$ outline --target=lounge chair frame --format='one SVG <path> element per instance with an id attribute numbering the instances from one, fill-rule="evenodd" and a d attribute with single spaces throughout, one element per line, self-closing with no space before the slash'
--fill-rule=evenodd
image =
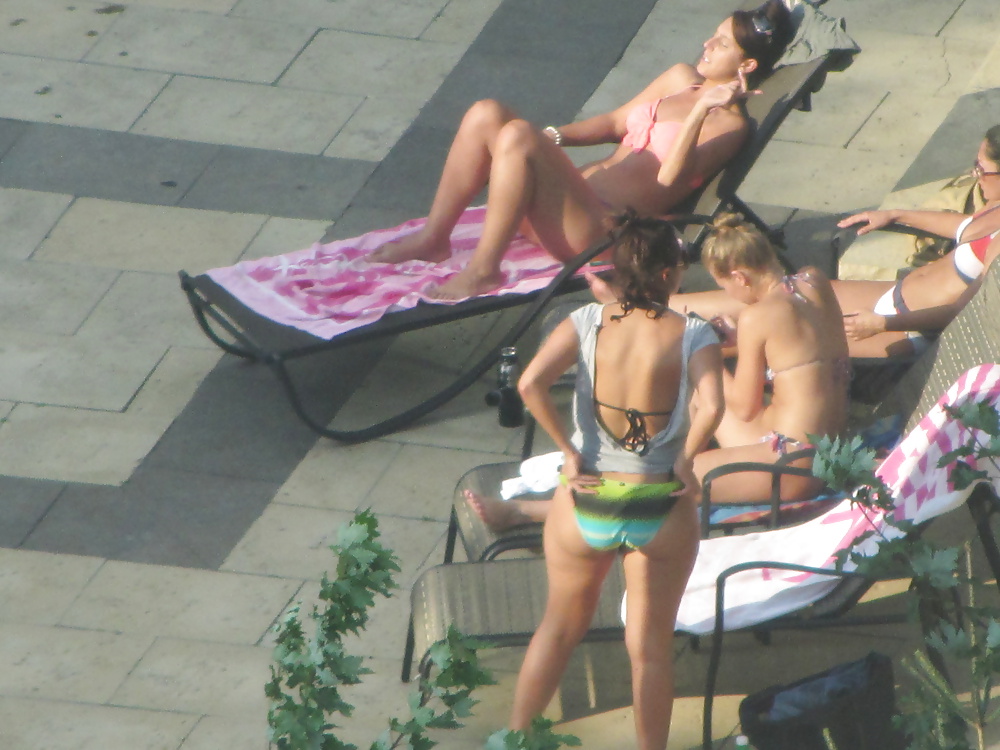
<path id="1" fill-rule="evenodd" d="M 235 356 L 268 365 L 285 392 L 296 415 L 318 435 L 347 443 L 363 442 L 397 431 L 439 408 L 467 389 L 498 362 L 501 349 L 515 345 L 553 296 L 583 289 L 585 283 L 573 273 L 609 247 L 603 241 L 576 258 L 542 291 L 531 294 L 476 298 L 454 305 L 421 305 L 411 310 L 389 313 L 375 323 L 327 340 L 275 322 L 250 310 L 205 274 L 192 276 L 184 271 L 179 272 L 181 287 L 204 334 L 222 350 Z M 354 430 L 337 429 L 312 415 L 286 365 L 291 360 L 511 307 L 528 304 L 527 310 L 493 348 L 446 387 L 419 404 L 372 425 Z M 780 68 L 759 85 L 762 93 L 750 98 L 746 106 L 755 129 L 740 153 L 718 174 L 677 210 L 679 216 L 699 217 L 685 235 L 695 256 L 705 237 L 704 221 L 724 211 L 737 211 L 763 230 L 772 231 L 736 194 L 739 187 L 781 123 L 793 109 L 810 110 L 811 94 L 821 86 L 827 73 L 841 58 L 835 53 L 810 62 Z"/>

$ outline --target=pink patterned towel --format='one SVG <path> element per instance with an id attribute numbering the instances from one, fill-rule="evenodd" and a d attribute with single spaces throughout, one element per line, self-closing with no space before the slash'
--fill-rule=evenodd
<path id="1" fill-rule="evenodd" d="M 298 328 L 320 338 L 327 339 L 376 321 L 386 313 L 415 307 L 421 301 L 449 304 L 426 298 L 421 292 L 429 283 L 441 283 L 465 266 L 480 235 L 486 208 L 476 206 L 465 211 L 451 237 L 452 257 L 443 263 L 412 261 L 398 264 L 370 263 L 364 259 L 368 254 L 385 243 L 416 231 L 425 223 L 424 219 L 413 220 L 391 229 L 377 230 L 353 239 L 337 241 L 274 257 L 240 262 L 234 266 L 207 271 L 207 275 L 256 313 L 282 324 Z M 500 268 L 506 277 L 505 285 L 488 295 L 528 293 L 545 287 L 561 268 L 561 264 L 545 251 L 522 236 L 517 236 L 511 244 Z"/>
<path id="2" fill-rule="evenodd" d="M 716 580 L 721 572 L 738 563 L 753 561 L 775 561 L 828 569 L 834 569 L 836 551 L 854 546 L 865 555 L 875 554 L 881 541 L 876 534 L 857 547 L 856 540 L 864 531 L 878 527 L 887 537 L 899 533 L 895 527 L 887 526 L 880 513 L 845 500 L 820 517 L 800 525 L 745 535 L 714 538 L 702 541 L 694 570 L 689 580 L 678 615 L 677 630 L 694 633 L 709 633 L 714 627 Z M 896 517 L 920 523 L 961 506 L 972 490 L 956 491 L 948 481 L 949 468 L 937 468 L 940 457 L 969 441 L 972 431 L 947 415 L 942 406 L 987 401 L 1000 406 L 1000 364 L 982 364 L 965 372 L 920 422 L 881 463 L 876 472 L 894 493 Z M 729 629 L 745 627 L 786 614 L 819 600 L 836 585 L 837 580 L 825 575 L 796 573 L 767 568 L 744 571 L 729 578 L 725 590 L 725 627 Z M 993 487 L 1000 492 L 1000 476 L 991 462 L 983 461 L 976 467 L 988 472 Z"/>

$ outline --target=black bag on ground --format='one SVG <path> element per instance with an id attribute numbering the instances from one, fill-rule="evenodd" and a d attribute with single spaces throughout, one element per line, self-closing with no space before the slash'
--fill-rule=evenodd
<path id="1" fill-rule="evenodd" d="M 742 731 L 757 750 L 901 750 L 906 746 L 902 734 L 890 724 L 896 712 L 893 672 L 891 658 L 873 651 L 864 659 L 838 666 L 787 685 L 771 687 L 746 697 L 740 704 L 739 715 Z M 824 737 L 824 729 L 829 733 L 830 745 Z"/>

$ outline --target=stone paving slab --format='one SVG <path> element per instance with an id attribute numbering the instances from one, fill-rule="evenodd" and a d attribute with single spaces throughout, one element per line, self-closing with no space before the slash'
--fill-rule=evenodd
<path id="1" fill-rule="evenodd" d="M 161 205 L 175 205 L 203 172 L 220 147 L 209 144 L 196 144 L 88 128 L 73 128 L 56 125 L 35 124 L 30 127 L 5 154 L 0 164 L 0 185 L 56 193 L 67 193 L 122 202 Z"/>
<path id="2" fill-rule="evenodd" d="M 378 161 L 385 157 L 417 116 L 420 110 L 426 103 L 426 99 L 420 96 L 392 95 L 367 96 L 337 133 L 323 153 L 329 157 Z"/>
<path id="3" fill-rule="evenodd" d="M 163 9 L 195 11 L 206 13 L 214 13 L 220 15 L 227 15 L 233 8 L 239 0 L 129 0 L 128 6 L 143 7 L 150 7 Z"/>
<path id="4" fill-rule="evenodd" d="M 149 373 L 162 358 L 165 350 L 159 342 L 134 342 L 128 349 L 115 347 L 107 342 L 90 341 L 73 337 L 12 334 L 6 336 L 5 355 L 0 362 L 0 391 L 8 400 L 113 412 L 123 411 L 142 386 Z"/>
<path id="5" fill-rule="evenodd" d="M 79 592 L 100 568 L 105 561 L 99 558 L 37 552 L 17 549 L 0 549 L 0 622 L 29 623 L 40 625 L 56 625 L 60 617 L 72 604 Z"/>
<path id="6" fill-rule="evenodd" d="M 85 323 L 95 307 L 113 285 L 119 272 L 108 268 L 70 267 L 56 263 L 44 263 L 22 260 L 0 261 L 0 325 L 20 335 L 33 334 L 56 341 L 54 348 L 61 349 L 66 336 L 71 336 Z M 38 349 L 44 348 L 46 344 L 33 342 Z M 0 363 L 0 371 L 6 366 Z"/>
<path id="7" fill-rule="evenodd" d="M 240 256 L 240 260 L 257 259 L 289 252 L 288 248 L 305 249 L 311 247 L 314 243 L 321 240 L 330 223 L 325 220 L 306 220 L 281 217 L 269 217 L 258 233 Z"/>
<path id="8" fill-rule="evenodd" d="M 361 97 L 256 84 L 175 75 L 142 115 L 131 130 L 136 133 L 169 138 L 311 154 L 322 154 L 336 135 L 361 104 Z"/>
<path id="9" fill-rule="evenodd" d="M 192 731 L 184 739 L 178 750 L 218 750 L 222 748 L 240 748 L 240 750 L 269 750 L 266 735 L 256 723 L 249 723 L 243 720 L 226 717 L 202 717 Z"/>
<path id="10" fill-rule="evenodd" d="M 103 703 L 111 699 L 118 687 L 129 676 L 154 641 L 148 636 L 79 630 L 71 628 L 5 622 L 0 625 L 0 695 L 96 703 Z"/>
<path id="11" fill-rule="evenodd" d="M 24 541 L 49 509 L 64 487 L 63 483 L 44 480 L 40 481 L 13 476 L 0 476 L 0 493 L 4 498 L 4 523 L 0 529 L 0 548 L 16 549 L 22 545 Z M 0 618 L 5 614 L 19 618 L 24 616 L 25 612 L 20 607 L 6 610 L 0 605 Z M 7 414 L 5 410 L 2 416 L 6 418 Z"/>
<path id="12" fill-rule="evenodd" d="M 155 206 L 85 198 L 76 200 L 56 228 L 36 251 L 34 260 L 91 267 L 173 274 L 183 268 L 195 273 L 234 263 L 263 225 L 266 217 L 259 215 Z"/>
<path id="13" fill-rule="evenodd" d="M 0 52 L 31 56 L 77 60 L 83 58 L 95 44 L 98 37 L 114 23 L 115 18 L 113 14 L 99 12 L 108 3 L 83 1 L 69 5 L 59 0 L 8 0 L 0 10 Z"/>
<path id="14" fill-rule="evenodd" d="M 27 260 L 61 217 L 73 200 L 72 196 L 63 194 L 0 188 L 0 221 L 4 228 L 3 236 L 0 240 L 0 261 Z M 7 320 L 7 313 L 2 316 Z"/>
<path id="15" fill-rule="evenodd" d="M 372 3 L 365 0 L 348 0 L 332 3 L 327 0 L 286 0 L 277 11 L 274 4 L 265 0 L 240 0 L 230 15 L 236 17 L 256 18 L 307 25 L 317 25 L 327 29 L 335 29 L 380 36 L 418 39 L 422 37 L 424 32 L 447 6 L 454 5 L 446 0 L 411 0 L 405 3 Z"/>
<path id="16" fill-rule="evenodd" d="M 335 563 L 328 546 L 336 542 L 338 529 L 353 518 L 354 512 L 334 511 L 271 503 L 235 547 L 222 566 L 222 570 L 266 576 L 275 576 L 319 580 Z M 411 585 L 416 573 L 428 558 L 445 532 L 445 522 L 420 517 L 416 508 L 407 516 L 401 516 L 395 508 L 388 508 L 379 503 L 372 503 L 379 515 L 379 529 L 382 535 L 382 543 L 391 548 L 401 561 L 404 571 L 399 578 L 401 585 Z"/>
<path id="17" fill-rule="evenodd" d="M 305 50 L 291 65 L 281 78 L 279 86 L 360 95 L 403 95 L 430 98 L 465 51 L 464 45 L 445 42 L 425 42 L 409 39 L 361 35 L 331 29 L 320 31 Z M 363 58 L 366 64 L 360 67 L 356 61 Z"/>
<path id="18" fill-rule="evenodd" d="M 82 340 L 96 341 L 108 346 L 126 346 L 135 341 L 162 341 L 173 347 L 208 350 L 220 354 L 200 330 L 191 325 L 192 315 L 186 300 L 178 291 L 177 277 L 173 275 L 131 271 L 121 272 L 77 330 L 77 336 Z"/>
<path id="19" fill-rule="evenodd" d="M 121 632 L 249 645 L 257 644 L 273 622 L 275 613 L 285 606 L 299 588 L 299 581 L 243 575 L 221 575 L 217 572 L 107 561 L 80 592 L 70 608 L 59 619 L 59 625 L 86 630 Z"/>
<path id="20" fill-rule="evenodd" d="M 0 743 L 10 750 L 24 750 L 46 748 L 71 750 L 160 750 L 178 747 L 198 721 L 198 715 L 142 710 L 112 706 L 99 706 L 60 701 L 45 701 L 0 697 Z"/>
<path id="21" fill-rule="evenodd" d="M 253 149 L 242 149 L 221 146 L 219 152 L 181 201 L 181 206 L 231 212 L 244 212 L 303 219 L 338 218 L 374 169 L 371 162 L 354 159 L 334 159 Z"/>
<path id="22" fill-rule="evenodd" d="M 162 420 L 146 421 L 130 419 L 122 414 L 19 403 L 0 427 L 0 471 L 9 476 L 114 486 L 125 482 L 157 442 L 164 428 Z"/>
<path id="23" fill-rule="evenodd" d="M 0 106 L 0 116 L 42 123 L 54 123 L 119 131 L 127 131 L 167 82 L 169 76 L 158 72 L 133 71 L 69 61 L 24 57 L 8 53 L 0 53 L 0 73 L 5 83 L 5 95 Z M 58 186 L 53 186 L 52 192 L 58 192 Z"/>
<path id="24" fill-rule="evenodd" d="M 72 484 L 67 487 L 22 545 L 26 549 L 58 551 L 160 565 L 182 564 L 192 568 L 217 568 L 228 550 L 237 542 L 274 494 L 274 486 L 260 481 L 175 473 L 163 470 L 146 469 L 133 473 L 126 484 L 109 490 L 108 486 Z"/>
<path id="25" fill-rule="evenodd" d="M 121 67 L 262 83 L 274 83 L 312 39 L 317 30 L 315 24 L 301 25 L 178 11 L 153 7 L 126 7 L 113 25 L 84 58 L 86 62 Z"/>
<path id="26" fill-rule="evenodd" d="M 257 647 L 162 637 L 157 639 L 121 683 L 110 700 L 116 705 L 156 709 L 190 714 L 239 717 L 248 724 L 257 726 L 261 734 L 266 731 L 267 700 L 262 687 L 269 678 L 270 651 Z"/>

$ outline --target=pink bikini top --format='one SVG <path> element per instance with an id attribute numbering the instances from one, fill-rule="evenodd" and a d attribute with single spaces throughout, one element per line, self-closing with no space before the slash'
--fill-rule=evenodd
<path id="1" fill-rule="evenodd" d="M 628 115 L 626 121 L 626 133 L 621 143 L 636 152 L 647 150 L 654 154 L 660 163 L 666 159 L 670 152 L 683 124 L 675 121 L 657 121 L 656 116 L 660 102 L 669 97 L 659 99 L 637 105 Z M 702 176 L 696 176 L 691 183 L 692 188 L 699 187 L 703 181 Z"/>

